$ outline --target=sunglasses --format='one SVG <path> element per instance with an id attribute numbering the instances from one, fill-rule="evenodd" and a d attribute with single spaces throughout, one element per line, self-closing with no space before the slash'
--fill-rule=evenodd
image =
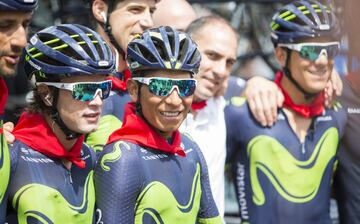
<path id="1" fill-rule="evenodd" d="M 96 82 L 85 82 L 67 83 L 45 82 L 38 82 L 35 84 L 43 84 L 61 89 L 70 90 L 72 93 L 72 97 L 76 100 L 87 102 L 85 101 L 92 101 L 100 92 L 101 99 L 106 99 L 110 94 L 112 84 L 111 80 L 106 80 L 108 81 Z"/>
<path id="2" fill-rule="evenodd" d="M 177 89 L 178 93 L 180 97 L 187 97 L 193 95 L 196 87 L 196 80 L 191 78 L 187 79 L 180 79 L 164 78 L 156 77 L 148 78 L 138 77 L 134 77 L 136 78 L 131 78 L 143 84 L 144 84 L 148 85 L 149 89 L 149 91 L 153 94 L 157 96 L 161 96 L 161 97 L 170 95 L 174 89 Z"/>
<path id="3" fill-rule="evenodd" d="M 308 60 L 313 61 L 315 61 L 323 54 L 329 58 L 333 59 L 338 52 L 339 50 L 339 42 L 329 42 L 327 43 L 309 43 L 289 44 L 280 44 L 277 46 L 284 47 L 285 47 L 292 50 L 298 51 L 301 57 Z"/>

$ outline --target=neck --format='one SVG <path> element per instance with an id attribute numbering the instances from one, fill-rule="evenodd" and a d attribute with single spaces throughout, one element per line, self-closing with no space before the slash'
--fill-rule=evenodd
<path id="1" fill-rule="evenodd" d="M 117 70 L 121 72 L 123 72 L 127 67 L 127 65 L 123 55 L 119 54 L 118 62 L 118 66 Z"/>
<path id="2" fill-rule="evenodd" d="M 60 142 L 62 146 L 63 146 L 65 150 L 70 151 L 74 145 L 76 143 L 77 139 L 68 140 L 67 141 L 66 136 L 64 133 L 57 124 L 57 123 L 52 120 L 49 115 L 45 115 L 45 119 L 47 123 L 54 133 L 57 138 Z"/>
<path id="3" fill-rule="evenodd" d="M 314 97 L 309 98 L 305 98 L 304 94 L 284 75 L 282 79 L 281 80 L 281 84 L 284 89 L 290 97 L 295 104 L 302 105 L 307 105 L 311 104 L 314 99 Z"/>

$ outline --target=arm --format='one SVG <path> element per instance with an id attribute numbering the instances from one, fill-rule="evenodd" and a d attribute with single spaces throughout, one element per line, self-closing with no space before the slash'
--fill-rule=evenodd
<path id="1" fill-rule="evenodd" d="M 200 224 L 220 224 L 224 223 L 218 212 L 215 202 L 213 198 L 210 186 L 208 174 L 208 171 L 205 159 L 202 154 L 199 148 L 197 147 L 197 151 L 199 156 L 201 172 L 200 178 L 201 184 L 202 193 L 201 197 L 199 213 L 198 212 L 197 222 Z"/>
<path id="2" fill-rule="evenodd" d="M 5 221 L 6 214 L 7 200 L 7 189 L 9 181 L 10 173 L 10 154 L 7 143 L 6 144 L 5 136 L 2 131 L 2 129 L 0 129 L 0 181 L 0 223 L 4 223 Z M 2 123 L 0 123 L 0 126 L 2 126 Z"/>
<path id="3" fill-rule="evenodd" d="M 107 145 L 99 158 L 95 171 L 94 179 L 95 183 L 97 212 L 98 218 L 98 223 L 115 224 L 123 224 L 134 223 L 135 213 L 134 215 L 136 200 L 140 191 L 142 178 L 136 150 L 131 148 L 127 143 L 120 141 L 113 144 Z"/>
<path id="4" fill-rule="evenodd" d="M 256 76 L 247 81 L 246 87 L 243 94 L 247 99 L 251 112 L 257 121 L 263 126 L 272 126 L 276 120 L 277 116 L 277 108 L 282 107 L 283 102 L 284 98 L 281 92 L 274 82 L 261 77 Z M 333 69 L 331 77 L 325 90 L 325 94 L 326 98 L 325 105 L 331 107 L 334 100 L 335 100 L 336 96 L 340 96 L 342 92 L 342 82 L 339 75 L 335 69 Z"/>
<path id="5" fill-rule="evenodd" d="M 249 79 L 246 85 L 245 89 L 243 93 L 247 100 L 251 111 L 256 120 L 263 126 L 272 126 L 276 120 L 277 114 L 277 108 L 282 106 L 284 98 L 280 90 L 275 83 L 265 78 L 258 76 L 252 77 L 254 78 Z"/>

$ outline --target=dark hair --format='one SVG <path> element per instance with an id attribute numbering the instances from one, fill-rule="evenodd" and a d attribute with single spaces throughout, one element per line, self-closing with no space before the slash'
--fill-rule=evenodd
<path id="1" fill-rule="evenodd" d="M 32 113 L 51 114 L 51 107 L 46 105 L 43 100 L 41 95 L 38 90 L 35 86 L 32 90 L 33 95 L 31 99 L 31 102 L 26 106 L 25 111 Z M 57 88 L 49 86 L 50 92 L 53 97 L 54 100 L 53 103 L 57 103 L 57 99 L 59 92 L 59 91 Z"/>

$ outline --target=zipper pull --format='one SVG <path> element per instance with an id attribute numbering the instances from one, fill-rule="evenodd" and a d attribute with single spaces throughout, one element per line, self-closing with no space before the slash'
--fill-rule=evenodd
<path id="1" fill-rule="evenodd" d="M 305 145 L 306 144 L 302 143 L 302 149 L 301 150 L 304 155 L 305 153 Z"/>
<path id="2" fill-rule="evenodd" d="M 73 184 L 72 176 L 70 171 L 68 171 L 69 179 L 70 183 Z"/>

